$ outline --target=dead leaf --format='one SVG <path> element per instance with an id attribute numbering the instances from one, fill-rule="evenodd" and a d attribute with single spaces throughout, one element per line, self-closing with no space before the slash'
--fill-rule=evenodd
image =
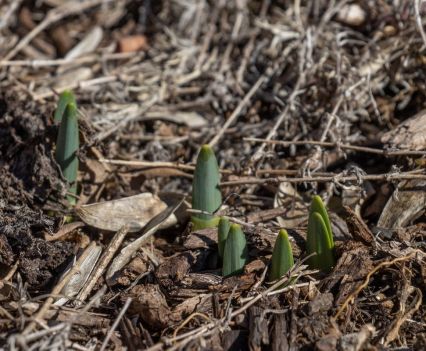
<path id="1" fill-rule="evenodd" d="M 65 296 L 60 298 L 55 302 L 55 305 L 60 306 L 68 302 L 70 298 L 76 296 L 82 288 L 96 264 L 97 261 L 103 249 L 99 246 L 94 246 L 81 264 L 79 270 L 70 278 L 68 282 L 61 291 L 61 294 Z"/>
<path id="2" fill-rule="evenodd" d="M 145 226 L 141 236 L 123 248 L 121 250 L 119 255 L 114 259 L 109 268 L 107 272 L 106 277 L 108 284 L 113 284 L 115 281 L 118 272 L 129 262 L 131 258 L 141 247 L 144 242 L 156 232 L 159 228 L 163 227 L 171 219 L 176 218 L 174 214 L 182 204 L 185 200 L 182 198 L 176 201 L 151 219 Z"/>
<path id="3" fill-rule="evenodd" d="M 76 208 L 76 213 L 86 224 L 99 229 L 110 231 L 117 231 L 128 223 L 130 227 L 130 232 L 136 232 L 141 230 L 153 218 L 167 208 L 167 205 L 158 197 L 150 193 L 143 193 L 141 194 L 116 200 L 80 206 Z M 172 214 L 168 219 L 161 224 L 160 228 L 167 228 L 177 223 L 176 217 Z"/>
<path id="4" fill-rule="evenodd" d="M 390 228 L 394 229 L 404 227 L 424 213 L 426 206 L 426 181 L 420 180 L 411 180 L 406 182 L 397 190 L 393 194 L 389 199 L 378 221 L 377 226 L 383 228 Z"/>
<path id="5" fill-rule="evenodd" d="M 97 48 L 101 41 L 103 36 L 103 31 L 101 27 L 95 26 L 83 39 L 66 54 L 65 59 L 74 59 L 88 53 L 93 52 Z"/>

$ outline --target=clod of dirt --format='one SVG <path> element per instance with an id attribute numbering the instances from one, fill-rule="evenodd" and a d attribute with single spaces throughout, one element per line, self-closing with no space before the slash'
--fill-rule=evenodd
<path id="1" fill-rule="evenodd" d="M 20 271 L 32 288 L 42 288 L 44 287 L 57 277 L 57 274 L 63 271 L 67 262 L 71 256 L 73 244 L 68 242 L 64 242 L 60 241 L 56 242 L 48 242 L 41 239 L 33 239 L 30 245 L 20 256 L 20 263 L 19 265 Z"/>
<path id="2" fill-rule="evenodd" d="M 6 92 L 0 96 L 0 159 L 4 162 L 3 166 L 10 174 L 3 177 L 13 176 L 21 183 L 21 187 L 26 191 L 26 200 L 33 202 L 33 200 L 43 203 L 50 197 L 61 198 L 60 194 L 64 192 L 65 188 L 57 166 L 52 156 L 52 150 L 54 135 L 50 126 L 49 117 L 52 111 L 22 96 Z"/>

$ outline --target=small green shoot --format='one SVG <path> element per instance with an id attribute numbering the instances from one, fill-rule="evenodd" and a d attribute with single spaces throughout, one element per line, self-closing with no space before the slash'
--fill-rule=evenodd
<path id="1" fill-rule="evenodd" d="M 220 176 L 218 164 L 213 149 L 208 145 L 203 145 L 198 155 L 193 179 L 192 198 L 192 208 L 198 210 L 210 213 L 213 213 L 220 208 L 222 201 L 221 192 L 219 188 Z M 219 217 L 214 216 L 207 214 L 194 214 L 191 219 L 194 226 L 194 230 L 213 227 L 217 226 L 219 221 Z"/>
<path id="2" fill-rule="evenodd" d="M 63 117 L 66 108 L 69 103 L 73 103 L 76 104 L 75 96 L 74 95 L 71 91 L 67 90 L 64 90 L 60 95 L 60 96 L 57 107 L 54 114 L 54 123 L 58 125 L 61 121 Z"/>
<path id="3" fill-rule="evenodd" d="M 315 195 L 312 200 L 309 213 L 307 237 L 307 254 L 310 255 L 316 253 L 308 261 L 310 267 L 314 269 L 318 269 L 325 272 L 330 272 L 335 263 L 334 254 L 334 241 L 330 222 L 327 211 L 320 197 Z"/>
<path id="4" fill-rule="evenodd" d="M 77 192 L 77 175 L 79 162 L 78 160 L 77 153 L 79 146 L 79 134 L 78 125 L 77 108 L 75 102 L 69 102 L 66 106 L 60 125 L 57 140 L 55 158 L 61 169 L 64 177 L 70 185 L 69 192 L 71 195 L 66 196 L 71 205 L 76 205 L 76 197 L 74 196 Z"/>
<path id="5" fill-rule="evenodd" d="M 248 259 L 248 252 L 246 240 L 245 236 L 239 224 L 232 224 L 229 231 L 228 236 L 226 240 L 224 251 L 223 260 L 223 276 L 226 277 L 237 274 L 241 273 Z"/>
<path id="6" fill-rule="evenodd" d="M 230 223 L 229 219 L 225 217 L 221 217 L 218 226 L 218 248 L 219 256 L 222 260 L 223 258 L 224 250 L 230 227 Z"/>
<path id="7" fill-rule="evenodd" d="M 288 234 L 286 230 L 282 229 L 279 233 L 275 242 L 275 243 L 271 260 L 271 266 L 269 274 L 269 281 L 272 282 L 276 281 L 280 279 L 292 268 L 294 264 L 294 260 L 290 243 L 288 238 Z"/>

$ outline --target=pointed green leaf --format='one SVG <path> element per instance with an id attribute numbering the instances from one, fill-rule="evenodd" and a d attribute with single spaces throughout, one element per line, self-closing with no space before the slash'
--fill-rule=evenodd
<path id="1" fill-rule="evenodd" d="M 57 107 L 54 114 L 54 120 L 55 124 L 59 124 L 61 121 L 63 117 L 66 107 L 69 103 L 73 103 L 76 104 L 75 96 L 74 95 L 71 91 L 67 90 L 64 90 L 60 95 L 60 96 Z"/>
<path id="2" fill-rule="evenodd" d="M 225 217 L 221 217 L 218 226 L 218 246 L 219 258 L 223 258 L 225 244 L 227 239 L 230 227 L 230 223 L 229 219 Z"/>
<path id="3" fill-rule="evenodd" d="M 275 243 L 271 260 L 271 269 L 269 275 L 269 281 L 276 281 L 282 277 L 291 269 L 294 264 L 294 260 L 290 243 L 288 238 L 288 234 L 286 230 L 282 229 L 279 233 L 275 242 Z"/>
<path id="4" fill-rule="evenodd" d="M 334 255 L 334 245 L 330 242 L 327 228 L 322 216 L 318 212 L 314 212 L 309 218 L 307 237 L 307 254 L 317 253 L 316 255 L 310 258 L 308 262 L 310 267 L 314 269 L 318 269 L 325 272 L 329 272 L 335 264 Z"/>
<path id="5" fill-rule="evenodd" d="M 220 176 L 218 164 L 214 153 L 209 145 L 203 145 L 199 153 L 196 164 L 193 181 L 192 198 L 192 208 L 206 212 L 213 213 L 220 208 L 222 201 L 221 192 L 219 188 Z M 215 219 L 215 217 L 207 214 L 194 214 L 192 219 L 195 229 L 199 229 L 216 226 L 219 219 Z"/>
<path id="6" fill-rule="evenodd" d="M 69 192 L 76 195 L 77 187 L 78 160 L 77 153 L 79 146 L 79 135 L 78 126 L 77 109 L 75 103 L 69 103 L 66 107 L 64 113 L 59 129 L 57 141 L 55 157 L 58 164 L 60 165 L 63 175 L 70 185 Z M 68 195 L 68 199 L 71 204 L 75 204 L 75 197 Z"/>
<path id="7" fill-rule="evenodd" d="M 241 228 L 238 224 L 231 224 L 227 239 L 225 244 L 223 260 L 223 276 L 227 277 L 228 276 L 238 274 L 242 272 L 248 258 L 248 251 L 245 236 Z"/>
<path id="8" fill-rule="evenodd" d="M 329 219 L 328 213 L 324 204 L 320 196 L 316 195 L 312 198 L 309 214 L 309 217 L 312 213 L 316 212 L 320 214 L 326 226 L 329 238 L 330 241 L 332 246 L 334 246 L 334 242 L 332 230 L 331 223 Z"/>

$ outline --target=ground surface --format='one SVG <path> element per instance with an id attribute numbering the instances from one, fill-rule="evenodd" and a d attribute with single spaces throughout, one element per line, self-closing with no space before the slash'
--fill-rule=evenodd
<path id="1" fill-rule="evenodd" d="M 424 350 L 426 346 L 425 301 L 426 276 L 425 207 L 426 93 L 426 36 L 421 24 L 426 8 L 417 1 L 251 1 L 49 0 L 39 1 L 6 0 L 0 4 L 0 346 L 6 349 L 97 349 L 328 350 Z M 249 241 L 250 261 L 242 275 L 223 279 L 217 266 L 216 230 L 192 233 L 183 203 L 176 214 L 178 222 L 172 225 L 162 223 L 183 194 L 189 203 L 193 166 L 200 144 L 213 145 L 222 171 L 223 212 L 242 225 Z M 52 117 L 60 92 L 66 88 L 75 91 L 80 115 L 79 196 L 77 210 L 68 208 L 65 197 L 67 186 L 54 159 L 57 130 Z M 336 241 L 337 265 L 329 275 L 313 271 L 304 265 L 307 211 L 312 194 L 321 194 L 330 211 Z M 277 294 L 265 281 L 265 274 L 278 228 L 289 229 L 299 280 Z M 157 213 L 161 214 L 149 224 L 155 233 L 111 276 L 112 259 L 148 229 L 139 229 Z M 142 193 L 155 194 L 106 205 L 82 211 L 82 205 L 125 198 Z M 124 217 L 141 226 L 136 233 L 127 233 Z M 89 279 L 78 282 L 78 277 L 91 273 Z"/>

